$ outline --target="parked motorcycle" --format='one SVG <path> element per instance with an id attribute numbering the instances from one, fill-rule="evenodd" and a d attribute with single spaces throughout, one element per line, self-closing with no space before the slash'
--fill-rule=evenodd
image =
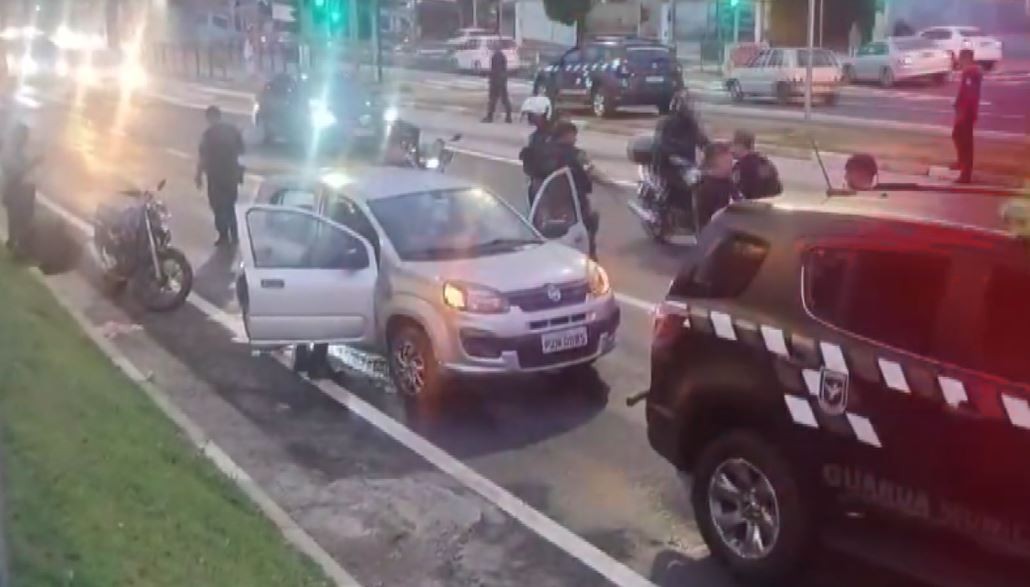
<path id="1" fill-rule="evenodd" d="M 627 149 L 628 159 L 638 165 L 639 181 L 635 199 L 630 200 L 627 205 L 632 212 L 639 218 L 646 233 L 655 241 L 661 243 L 672 242 L 695 245 L 697 230 L 693 211 L 694 201 L 691 195 L 689 209 L 671 205 L 669 189 L 657 168 L 653 153 L 653 136 L 642 136 L 631 140 Z M 692 190 L 701 181 L 701 173 L 696 165 L 674 156 L 670 161 L 682 175 L 684 184 Z"/>
<path id="2" fill-rule="evenodd" d="M 119 193 L 131 199 L 128 204 L 102 204 L 97 210 L 94 222 L 94 246 L 106 284 L 112 293 L 118 293 L 128 286 L 140 303 L 149 310 L 159 312 L 175 310 L 184 303 L 192 288 L 193 270 L 185 255 L 179 250 L 171 246 L 171 235 L 168 225 L 169 215 L 165 206 L 156 196 L 166 185 L 163 179 L 154 190 L 128 190 Z"/>

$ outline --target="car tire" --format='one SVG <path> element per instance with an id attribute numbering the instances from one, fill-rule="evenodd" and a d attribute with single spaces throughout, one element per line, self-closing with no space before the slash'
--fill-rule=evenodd
<path id="1" fill-rule="evenodd" d="M 939 73 L 932 76 L 931 81 L 934 85 L 939 86 L 943 85 L 947 82 L 949 78 L 949 74 L 945 73 Z"/>
<path id="2" fill-rule="evenodd" d="M 996 69 L 997 63 L 993 61 L 988 61 L 983 63 L 983 69 L 987 72 L 992 72 Z"/>
<path id="3" fill-rule="evenodd" d="M 842 70 L 842 82 L 847 85 L 851 85 L 855 83 L 855 74 L 853 66 L 849 65 L 845 65 Z"/>
<path id="4" fill-rule="evenodd" d="M 732 100 L 737 103 L 741 103 L 744 101 L 745 97 L 744 93 L 740 85 L 739 81 L 735 80 L 730 80 L 727 84 L 727 88 L 730 94 Z"/>
<path id="5" fill-rule="evenodd" d="M 881 71 L 879 80 L 881 87 L 886 88 L 890 88 L 894 86 L 895 82 L 895 77 L 892 69 L 888 67 L 884 67 Z"/>
<path id="6" fill-rule="evenodd" d="M 811 504 L 796 472 L 779 449 L 757 433 L 746 430 L 733 430 L 709 442 L 700 453 L 693 473 L 691 499 L 699 530 L 713 555 L 724 563 L 734 575 L 751 584 L 774 585 L 792 584 L 788 579 L 801 568 L 812 545 L 813 529 Z M 745 544 L 737 538 L 757 530 L 766 543 L 758 545 Z"/>
<path id="7" fill-rule="evenodd" d="M 595 116 L 599 118 L 609 118 L 614 114 L 615 108 L 610 95 L 601 88 L 596 87 L 591 93 L 591 109 Z"/>
<path id="8" fill-rule="evenodd" d="M 790 88 L 788 84 L 784 82 L 778 82 L 774 89 L 775 95 L 778 103 L 785 105 L 790 103 L 791 97 Z"/>
<path id="9" fill-rule="evenodd" d="M 828 106 L 835 106 L 839 101 L 839 93 L 829 93 L 824 98 L 824 103 Z"/>
<path id="10" fill-rule="evenodd" d="M 392 382 L 399 393 L 410 399 L 417 399 L 437 396 L 441 390 L 443 381 L 441 368 L 437 360 L 429 337 L 421 327 L 411 323 L 405 323 L 395 328 L 388 336 L 388 362 Z"/>

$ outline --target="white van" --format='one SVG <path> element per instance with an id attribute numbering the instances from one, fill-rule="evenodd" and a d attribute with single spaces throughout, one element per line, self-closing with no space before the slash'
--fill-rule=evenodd
<path id="1" fill-rule="evenodd" d="M 495 36 L 483 37 L 471 37 L 453 50 L 453 60 L 457 70 L 477 73 L 484 73 L 489 71 L 492 56 L 496 48 L 500 47 L 506 58 L 508 71 L 512 72 L 517 71 L 521 68 L 517 42 L 510 38 Z"/>

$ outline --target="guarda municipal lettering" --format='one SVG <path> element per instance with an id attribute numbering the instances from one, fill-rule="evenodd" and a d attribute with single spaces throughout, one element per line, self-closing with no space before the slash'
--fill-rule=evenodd
<path id="1" fill-rule="evenodd" d="M 829 488 L 840 489 L 850 495 L 877 506 L 898 512 L 908 516 L 929 519 L 931 515 L 930 500 L 925 492 L 901 485 L 888 479 L 878 478 L 872 473 L 859 468 L 830 464 L 823 467 L 823 480 Z"/>

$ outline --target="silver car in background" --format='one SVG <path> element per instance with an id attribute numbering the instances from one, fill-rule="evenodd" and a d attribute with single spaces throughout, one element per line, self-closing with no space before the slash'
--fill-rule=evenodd
<path id="1" fill-rule="evenodd" d="M 843 70 L 845 82 L 875 82 L 884 87 L 891 87 L 900 81 L 929 80 L 938 85 L 946 82 L 952 70 L 952 59 L 948 52 L 938 47 L 933 41 L 919 37 L 894 37 L 884 40 L 870 43 L 862 47 L 855 56 L 844 64 Z"/>

